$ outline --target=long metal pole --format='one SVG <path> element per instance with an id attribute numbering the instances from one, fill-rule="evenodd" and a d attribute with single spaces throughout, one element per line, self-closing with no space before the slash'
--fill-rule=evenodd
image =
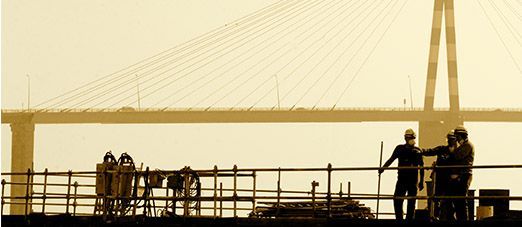
<path id="1" fill-rule="evenodd" d="M 379 214 L 380 196 L 381 180 L 381 173 L 379 173 L 378 176 L 378 180 L 377 197 L 376 217 L 378 220 Z M 381 141 L 380 151 L 380 155 L 379 168 L 383 167 L 382 166 L 383 147 L 383 141 Z"/>

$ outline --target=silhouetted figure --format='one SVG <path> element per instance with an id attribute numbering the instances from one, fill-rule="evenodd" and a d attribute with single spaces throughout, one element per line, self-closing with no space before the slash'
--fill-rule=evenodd
<path id="1" fill-rule="evenodd" d="M 427 149 L 423 149 L 423 156 L 438 156 L 433 166 L 448 166 L 455 165 L 454 160 L 453 162 L 450 155 L 456 148 L 456 138 L 453 129 L 446 135 L 447 141 L 447 145 L 442 146 L 438 146 L 434 148 Z M 431 179 L 434 181 L 434 196 L 444 196 L 448 195 L 448 191 L 450 184 L 450 176 L 452 172 L 451 169 L 444 168 L 440 169 L 435 169 L 432 173 Z M 446 199 L 433 199 L 434 207 L 434 215 L 436 219 L 445 221 L 450 220 L 454 220 L 454 212 L 453 205 Z"/>
<path id="2" fill-rule="evenodd" d="M 392 156 L 388 159 L 381 169 L 379 169 L 379 173 L 383 172 L 385 168 L 391 165 L 395 159 L 398 159 L 398 167 L 414 167 L 423 166 L 422 152 L 419 148 L 415 146 L 415 140 L 416 136 L 414 131 L 411 129 L 406 129 L 404 136 L 406 143 L 397 146 L 393 152 Z M 418 189 L 422 190 L 423 188 L 424 171 L 420 171 L 420 182 L 418 176 L 419 170 L 415 169 L 399 169 L 397 181 L 395 189 L 394 196 L 416 196 Z M 403 203 L 404 199 L 396 199 L 394 201 L 394 207 L 396 220 L 403 220 Z M 406 220 L 412 220 L 414 216 L 416 199 L 408 199 Z"/>
<path id="3" fill-rule="evenodd" d="M 463 126 L 459 126 L 454 130 L 457 142 L 457 147 L 450 155 L 450 159 L 454 160 L 454 165 L 472 166 L 474 159 L 474 147 L 472 143 L 468 140 L 468 132 Z M 472 168 L 456 168 L 451 172 L 450 179 L 450 183 L 448 193 L 448 195 L 453 196 L 466 196 L 472 179 Z M 466 199 L 453 199 L 449 201 L 451 201 L 455 209 L 456 215 L 457 220 L 462 221 L 468 220 L 468 208 Z"/>

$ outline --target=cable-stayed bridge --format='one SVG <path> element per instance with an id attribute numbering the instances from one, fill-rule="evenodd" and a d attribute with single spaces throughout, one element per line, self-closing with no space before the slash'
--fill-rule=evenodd
<path id="1" fill-rule="evenodd" d="M 12 172 L 24 172 L 33 164 L 34 130 L 36 124 L 65 124 L 88 123 L 118 124 L 147 123 L 310 122 L 418 121 L 420 145 L 431 146 L 442 143 L 441 138 L 448 130 L 466 121 L 487 122 L 522 122 L 522 108 L 460 108 L 459 98 L 456 37 L 453 0 L 435 0 L 434 4 L 424 104 L 424 108 L 346 108 L 343 104 L 361 73 L 398 17 L 408 4 L 409 0 L 379 0 L 371 1 L 357 0 L 341 1 L 288 0 L 277 2 L 262 9 L 114 73 L 82 85 L 63 94 L 40 103 L 27 110 L 2 110 L 2 123 L 12 125 Z M 518 1 L 474 1 L 490 23 L 517 71 L 522 75 L 520 65 L 521 39 L 519 28 L 522 4 Z M 434 109 L 435 88 L 442 29 L 445 33 L 450 107 L 446 109 Z M 493 18 L 498 18 L 502 26 L 510 32 L 506 35 L 500 35 L 498 26 Z M 13 185 L 11 195 L 22 195 L 24 190 Z M 18 212 L 15 205 L 11 212 Z"/>

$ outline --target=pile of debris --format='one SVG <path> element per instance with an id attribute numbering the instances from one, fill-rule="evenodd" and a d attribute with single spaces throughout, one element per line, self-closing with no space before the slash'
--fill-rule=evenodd
<path id="1" fill-rule="evenodd" d="M 258 202 L 258 204 L 262 204 L 262 206 L 257 206 L 254 213 L 250 216 L 270 218 L 271 217 L 293 217 L 297 218 L 310 217 L 315 217 L 319 218 L 324 217 L 328 217 L 328 203 L 325 201 L 293 201 L 291 202 Z M 331 202 L 331 206 L 330 217 L 342 218 L 365 219 L 375 219 L 374 215 L 369 207 L 366 207 L 358 201 L 347 198 L 342 198 L 340 199 L 333 199 Z"/>

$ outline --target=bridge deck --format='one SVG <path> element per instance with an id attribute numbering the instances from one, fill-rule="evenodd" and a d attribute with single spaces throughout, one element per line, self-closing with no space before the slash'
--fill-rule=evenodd
<path id="1" fill-rule="evenodd" d="M 274 122 L 367 122 L 372 121 L 376 122 L 395 121 L 443 121 L 456 115 L 460 116 L 464 121 L 485 122 L 522 122 L 522 109 L 481 109 L 477 108 L 463 109 L 456 113 L 445 109 L 436 109 L 432 111 L 426 111 L 422 109 L 398 108 L 361 108 L 309 109 L 300 108 L 294 109 L 191 109 L 149 109 L 137 110 L 130 108 L 121 108 L 119 109 L 84 109 L 62 110 L 2 110 L 2 123 L 29 122 L 36 124 L 98 123 L 109 124 L 148 123 L 251 123 Z"/>

